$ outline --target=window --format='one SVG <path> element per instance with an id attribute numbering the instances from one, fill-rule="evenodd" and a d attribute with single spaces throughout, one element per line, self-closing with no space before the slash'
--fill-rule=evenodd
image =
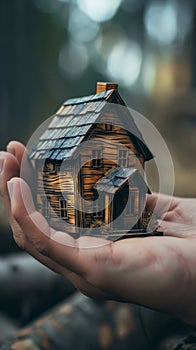
<path id="1" fill-rule="evenodd" d="M 119 150 L 118 161 L 118 165 L 122 167 L 126 167 L 127 165 L 127 150 L 123 149 L 124 150 Z"/>
<path id="2" fill-rule="evenodd" d="M 60 213 L 61 218 L 66 219 L 68 219 L 68 212 L 67 205 L 67 201 L 65 200 L 60 199 L 59 201 L 59 205 Z"/>
<path id="3" fill-rule="evenodd" d="M 105 124 L 105 131 L 109 131 L 108 132 L 113 130 L 113 125 L 111 124 Z"/>
<path id="4" fill-rule="evenodd" d="M 50 197 L 47 197 L 43 196 L 42 199 L 42 212 L 44 217 L 46 218 L 50 218 Z"/>
<path id="5" fill-rule="evenodd" d="M 126 215 L 130 215 L 134 216 L 138 214 L 139 208 L 139 193 L 137 189 L 133 190 L 132 188 L 130 192 L 129 191 L 129 196 L 128 201 L 126 207 Z"/>
<path id="6" fill-rule="evenodd" d="M 93 150 L 92 155 L 92 167 L 96 167 L 97 168 L 102 166 L 102 154 L 101 150 Z"/>

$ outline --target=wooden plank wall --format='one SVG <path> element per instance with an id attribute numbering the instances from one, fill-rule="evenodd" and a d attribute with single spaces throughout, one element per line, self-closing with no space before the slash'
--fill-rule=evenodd
<path id="1" fill-rule="evenodd" d="M 144 161 L 142 156 L 138 157 L 137 152 L 133 143 L 132 143 L 128 132 L 118 125 L 120 123 L 117 115 L 116 117 L 113 113 L 105 115 L 103 119 L 107 121 L 107 125 L 111 120 L 113 125 L 114 124 L 116 119 L 116 125 L 114 125 L 112 131 L 105 131 L 105 123 L 98 124 L 94 131 L 90 136 L 89 141 L 93 141 L 92 147 L 88 147 L 81 151 L 80 155 L 81 159 L 81 164 L 84 164 L 81 169 L 80 173 L 81 181 L 82 195 L 85 200 L 90 202 L 85 204 L 85 208 L 83 208 L 85 215 L 84 219 L 87 227 L 90 227 L 92 223 L 93 217 L 90 213 L 92 209 L 92 199 L 96 199 L 96 192 L 93 188 L 97 181 L 109 170 L 113 167 L 118 166 L 118 151 L 120 146 L 124 149 L 128 149 L 127 167 L 136 167 L 141 173 L 143 176 L 143 169 Z M 91 159 L 89 162 L 89 160 L 92 156 L 92 149 L 101 149 L 103 158 L 102 162 L 102 166 L 99 168 L 93 168 Z"/>
<path id="2" fill-rule="evenodd" d="M 43 174 L 43 170 L 39 169 L 38 174 L 38 191 L 37 200 L 38 208 L 43 214 L 43 204 L 42 200 L 43 196 L 47 196 L 48 200 L 50 216 L 47 219 L 50 224 L 56 229 L 62 230 L 66 229 L 66 221 L 73 226 L 75 223 L 74 196 L 74 183 L 72 174 L 71 170 L 66 170 L 66 173 L 60 173 L 59 170 L 56 174 L 52 174 L 48 171 Z M 59 202 L 60 199 L 65 199 L 67 202 L 68 220 L 64 219 L 58 220 L 61 218 L 61 214 Z"/>

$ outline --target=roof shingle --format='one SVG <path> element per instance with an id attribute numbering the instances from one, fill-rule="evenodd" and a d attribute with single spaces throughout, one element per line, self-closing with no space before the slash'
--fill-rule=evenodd
<path id="1" fill-rule="evenodd" d="M 105 192 L 113 194 L 117 192 L 126 183 L 130 180 L 131 181 L 141 189 L 142 187 L 146 192 L 150 192 L 149 191 L 148 187 L 143 178 L 137 169 L 133 167 L 125 168 L 119 168 L 117 167 L 110 170 L 98 181 L 94 187 L 97 190 L 101 192 Z"/>
<path id="2" fill-rule="evenodd" d="M 99 94 L 68 100 L 64 103 L 64 107 L 60 109 L 54 117 L 49 125 L 47 130 L 42 134 L 37 144 L 33 148 L 30 154 L 30 159 L 42 159 L 61 160 L 71 158 L 76 150 L 78 145 L 82 142 L 92 127 L 97 121 L 108 102 L 113 102 L 116 96 L 118 102 L 122 100 L 116 90 L 109 90 Z M 137 142 L 140 148 L 141 153 L 143 153 L 146 160 L 151 159 L 153 156 L 146 146 L 138 129 L 130 113 L 129 114 L 129 118 L 131 122 L 134 138 L 137 134 L 139 137 Z"/>

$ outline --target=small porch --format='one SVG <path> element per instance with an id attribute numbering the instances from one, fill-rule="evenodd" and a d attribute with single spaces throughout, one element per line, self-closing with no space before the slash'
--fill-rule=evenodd
<path id="1" fill-rule="evenodd" d="M 146 200 L 146 195 L 149 191 L 148 187 L 143 178 L 136 168 L 115 168 L 108 171 L 105 176 L 98 181 L 95 187 L 98 192 L 102 197 L 104 201 L 103 221 L 108 227 L 110 234 L 116 234 L 129 231 L 137 232 L 143 229 L 142 220 L 142 215 Z"/>

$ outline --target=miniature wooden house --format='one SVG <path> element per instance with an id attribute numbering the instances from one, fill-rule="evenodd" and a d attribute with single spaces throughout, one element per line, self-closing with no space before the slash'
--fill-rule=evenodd
<path id="1" fill-rule="evenodd" d="M 30 154 L 30 158 L 35 161 L 37 172 L 37 206 L 53 227 L 60 230 L 65 230 L 78 235 L 82 231 L 87 234 L 93 234 L 94 227 L 102 227 L 99 232 L 114 235 L 128 231 L 135 234 L 145 231 L 143 220 L 143 214 L 148 188 L 144 180 L 144 168 L 145 162 L 153 158 L 142 137 L 128 109 L 119 94 L 117 84 L 107 83 L 98 83 L 96 95 L 67 100 L 57 112 L 47 129 L 42 135 Z"/>

